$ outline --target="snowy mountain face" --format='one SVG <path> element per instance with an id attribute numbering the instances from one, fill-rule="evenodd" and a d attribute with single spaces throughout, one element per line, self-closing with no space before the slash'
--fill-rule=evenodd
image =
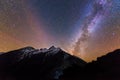
<path id="1" fill-rule="evenodd" d="M 72 56 L 69 54 L 65 52 L 59 48 L 53 46 L 48 49 L 45 48 L 41 49 L 35 49 L 31 47 L 27 47 L 20 49 L 8 52 L 1 55 L 0 56 L 0 74 L 3 74 L 0 77 L 8 77 L 10 76 L 16 80 L 54 80 L 58 79 L 64 74 L 64 70 L 68 68 L 68 67 L 72 67 L 74 65 L 80 66 L 81 69 L 85 64 L 87 63 L 80 59 L 79 59 L 76 57 Z M 5 80 L 7 79 L 2 79 Z M 9 80 L 8 78 L 7 80 Z"/>

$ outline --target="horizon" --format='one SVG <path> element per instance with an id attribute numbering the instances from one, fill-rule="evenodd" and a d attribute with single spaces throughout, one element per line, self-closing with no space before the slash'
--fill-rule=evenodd
<path id="1" fill-rule="evenodd" d="M 31 47 L 30 48 L 40 49 L 38 50 L 43 49 L 48 49 L 52 47 L 59 48 L 69 54 L 73 56 L 79 57 L 78 58 L 83 60 L 84 61 L 88 63 L 93 61 L 97 61 L 97 58 L 101 57 L 108 54 L 117 50 L 120 50 L 120 48 L 113 50 L 103 54 L 104 55 L 97 56 L 95 59 L 89 60 L 82 59 L 81 57 L 77 56 L 72 53 L 68 52 L 63 49 L 59 47 L 57 47 L 53 45 L 47 48 L 43 47 L 44 48 L 36 48 L 32 46 L 26 46 L 15 49 L 6 51 L 4 52 L 0 52 L 1 53 L 3 54 L 9 52 L 21 49 L 27 48 Z"/>
<path id="2" fill-rule="evenodd" d="M 36 48 L 48 48 L 52 45 L 62 48 L 65 51 L 71 54 L 81 58 L 86 61 L 91 61 L 97 58 L 98 57 L 106 54 L 117 49 L 120 49 L 120 35 L 119 37 L 120 31 L 120 0 L 68 0 L 70 1 L 64 0 L 0 0 L 0 48 L 0 52 L 5 52 L 18 49 L 29 45 Z"/>

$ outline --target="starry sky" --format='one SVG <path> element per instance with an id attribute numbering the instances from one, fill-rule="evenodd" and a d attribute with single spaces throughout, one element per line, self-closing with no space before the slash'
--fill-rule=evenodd
<path id="1" fill-rule="evenodd" d="M 61 48 L 66 51 L 83 59 L 86 61 L 90 61 L 95 59 L 98 57 L 116 49 L 120 48 L 120 0 L 0 0 L 0 52 L 4 52 L 16 49 L 27 46 L 32 46 L 36 48 L 48 48 L 53 45 Z"/>

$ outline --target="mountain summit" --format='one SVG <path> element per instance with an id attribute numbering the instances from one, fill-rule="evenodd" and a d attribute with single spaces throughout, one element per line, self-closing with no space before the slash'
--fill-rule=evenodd
<path id="1" fill-rule="evenodd" d="M 1 80 L 6 80 L 6 78 L 7 76 L 8 78 L 7 80 L 11 80 L 10 78 L 14 78 L 16 80 L 54 80 L 58 79 L 63 75 L 63 71 L 66 69 L 75 65 L 75 66 L 79 66 L 79 68 L 83 68 L 86 64 L 86 62 L 81 59 L 78 58 L 67 53 L 61 49 L 53 46 L 48 49 L 45 48 L 41 49 L 36 49 L 31 47 L 27 47 L 12 51 L 5 53 L 1 55 L 0 56 L 0 75 L 3 79 Z"/>

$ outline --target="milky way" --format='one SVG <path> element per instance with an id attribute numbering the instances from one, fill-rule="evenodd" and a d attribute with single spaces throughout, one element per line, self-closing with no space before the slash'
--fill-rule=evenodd
<path id="1" fill-rule="evenodd" d="M 111 0 L 96 0 L 93 4 L 92 8 L 89 12 L 82 24 L 80 25 L 81 27 L 79 35 L 76 37 L 78 37 L 76 42 L 74 46 L 73 53 L 78 56 L 82 57 L 82 58 L 87 60 L 89 61 L 94 58 L 95 59 L 97 54 L 97 56 L 105 55 L 103 54 L 106 53 L 115 49 L 120 48 L 119 41 L 120 43 L 120 37 L 118 35 L 120 34 L 119 30 L 120 32 L 120 26 L 118 22 L 120 21 L 120 17 L 119 12 L 120 14 L 120 9 L 118 8 L 120 8 L 119 4 L 120 6 L 120 1 L 118 0 L 113 1 Z"/>
<path id="2" fill-rule="evenodd" d="M 96 0 L 93 4 L 92 10 L 89 12 L 89 15 L 88 13 L 84 21 L 84 22 L 81 26 L 80 33 L 79 37 L 76 43 L 75 42 L 75 47 L 73 51 L 73 53 L 79 56 L 83 57 L 82 54 L 84 55 L 85 52 L 84 51 L 87 47 L 87 43 L 86 43 L 88 40 L 90 36 L 92 31 L 93 31 L 95 27 L 98 27 L 96 26 L 102 19 L 102 18 L 108 14 L 109 10 L 111 7 L 111 1 L 105 0 Z"/>
<path id="3" fill-rule="evenodd" d="M 90 61 L 97 58 L 97 57 L 114 50 L 115 49 L 120 48 L 120 35 L 119 37 L 120 31 L 120 0 L 68 0 L 16 0 L 0 0 L 0 52 L 3 52 L 23 47 L 28 46 L 32 46 L 37 48 L 41 48 L 45 47 L 47 48 L 53 45 L 59 47 L 60 47 L 66 51 L 83 59 L 87 61 Z"/>

